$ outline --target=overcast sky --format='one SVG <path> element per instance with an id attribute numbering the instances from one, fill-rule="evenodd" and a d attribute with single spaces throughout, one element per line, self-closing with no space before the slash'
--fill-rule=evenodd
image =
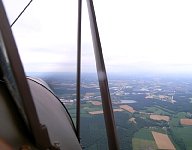
<path id="1" fill-rule="evenodd" d="M 103 51 L 107 70 L 110 72 L 129 72 L 135 70 L 164 71 L 177 70 L 192 70 L 192 13 L 192 0 L 114 0 L 95 0 L 94 2 Z M 41 71 L 76 71 L 76 65 L 77 7 L 77 0 L 34 0 L 20 19 L 13 27 L 14 34 L 26 72 Z M 86 1 L 83 1 L 82 36 L 82 68 L 83 72 L 88 72 L 95 71 L 95 67 L 92 43 L 91 39 L 89 23 L 87 12 Z M 27 0 L 3 0 L 5 5 L 10 22 L 12 22 L 29 1 Z"/>

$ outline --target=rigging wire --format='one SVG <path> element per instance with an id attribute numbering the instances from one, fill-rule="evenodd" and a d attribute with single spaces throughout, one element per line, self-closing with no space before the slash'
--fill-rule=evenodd
<path id="1" fill-rule="evenodd" d="M 11 27 L 14 25 L 21 16 L 29 6 L 32 2 L 34 0 L 30 0 L 30 1 L 20 13 L 16 19 L 15 19 L 11 25 Z"/>

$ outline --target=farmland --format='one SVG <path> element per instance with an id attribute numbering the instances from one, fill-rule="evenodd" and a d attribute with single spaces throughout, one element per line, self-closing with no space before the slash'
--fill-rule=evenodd
<path id="1" fill-rule="evenodd" d="M 170 120 L 169 116 L 155 115 L 150 115 L 150 119 L 156 120 L 159 121 L 163 120 L 168 122 Z"/>
<path id="2" fill-rule="evenodd" d="M 156 143 L 154 141 L 141 139 L 135 138 L 134 137 L 132 141 L 133 145 L 133 150 L 156 150 L 157 148 Z"/>
<path id="3" fill-rule="evenodd" d="M 153 136 L 157 145 L 158 149 L 164 149 L 175 150 L 175 147 L 174 146 L 167 135 L 165 134 L 160 133 L 152 131 Z"/>
<path id="4" fill-rule="evenodd" d="M 137 132 L 135 133 L 132 141 L 133 149 L 134 150 L 139 150 L 143 149 L 146 150 L 150 149 L 154 150 L 157 149 L 157 145 L 152 134 L 152 132 L 165 133 L 166 131 L 161 128 L 157 127 L 152 127 L 154 128 L 142 128 Z"/>
<path id="5" fill-rule="evenodd" d="M 150 78 L 143 76 L 125 76 L 127 77 L 109 78 L 109 83 L 114 114 L 118 137 L 121 150 L 134 149 L 134 150 L 143 149 L 157 149 L 157 145 L 151 131 L 164 134 L 168 136 L 171 142 L 177 150 L 191 150 L 192 146 L 191 142 L 192 136 L 192 126 L 182 125 L 180 119 L 192 119 L 192 105 L 191 101 L 192 97 L 192 78 L 164 77 L 150 77 Z M 99 91 L 99 86 L 95 76 L 90 75 L 82 76 L 81 99 L 81 142 L 84 147 L 84 150 L 95 150 L 99 149 L 103 150 L 107 149 L 107 139 L 105 127 L 101 97 Z M 73 76 L 67 77 L 59 77 L 63 79 L 63 81 L 55 81 L 55 75 L 50 78 L 46 77 L 45 79 L 53 90 L 61 100 L 67 108 L 74 122 L 76 121 L 76 110 L 75 87 L 75 80 L 70 79 Z M 68 83 L 61 83 L 64 81 Z M 149 96 L 152 98 L 145 98 Z"/>
<path id="6" fill-rule="evenodd" d="M 143 128 L 141 129 L 137 132 L 134 134 L 134 138 L 146 140 L 153 141 L 153 137 L 151 133 L 151 130 L 148 128 Z"/>
<path id="7" fill-rule="evenodd" d="M 94 111 L 88 112 L 89 114 L 94 115 L 103 114 L 103 110 L 98 110 L 100 111 Z M 120 112 L 125 110 L 118 108 L 120 109 L 113 109 L 113 112 Z"/>
<path id="8" fill-rule="evenodd" d="M 188 126 L 192 125 L 192 119 L 180 119 L 181 126 L 182 125 L 190 125 Z"/>
<path id="9" fill-rule="evenodd" d="M 168 116 L 175 113 L 173 112 L 175 111 L 173 111 L 163 108 L 159 106 L 158 106 L 154 105 L 156 106 L 146 107 L 144 111 L 144 112 L 151 113 L 159 114 L 160 115 L 168 115 Z"/>
<path id="10" fill-rule="evenodd" d="M 99 101 L 90 101 L 93 105 L 98 106 L 102 105 L 103 104 Z"/>
<path id="11" fill-rule="evenodd" d="M 190 150 L 191 150 L 192 145 L 191 138 L 192 140 L 192 135 L 190 131 L 192 131 L 192 126 L 188 126 L 184 127 L 174 127 L 171 129 L 172 133 L 172 137 L 177 145 L 178 145 L 181 150 L 185 149 Z"/>
<path id="12" fill-rule="evenodd" d="M 118 106 L 122 109 L 123 109 L 129 112 L 134 113 L 135 111 L 131 106 L 125 105 L 122 105 Z"/>

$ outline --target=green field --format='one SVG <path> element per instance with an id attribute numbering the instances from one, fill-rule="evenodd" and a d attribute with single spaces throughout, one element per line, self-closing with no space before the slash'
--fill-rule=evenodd
<path id="1" fill-rule="evenodd" d="M 189 131 L 192 131 L 192 126 L 188 126 L 184 127 L 173 127 L 172 130 L 174 135 L 178 142 L 183 144 L 187 150 L 191 150 L 192 148 L 192 140 L 191 142 L 192 138 L 192 133 Z M 182 147 L 181 149 L 183 149 Z"/>
<path id="2" fill-rule="evenodd" d="M 156 105 L 155 106 L 155 107 L 160 109 L 170 114 L 175 114 L 175 112 L 166 108 Z"/>
<path id="3" fill-rule="evenodd" d="M 151 131 L 155 131 L 161 133 L 166 134 L 166 133 L 163 129 L 155 127 L 153 128 L 148 129 L 150 128 L 143 128 L 139 130 L 139 131 L 134 134 L 134 138 L 142 139 L 147 140 L 153 141 L 154 139 L 152 134 Z"/>
<path id="4" fill-rule="evenodd" d="M 173 140 L 176 145 L 176 148 L 179 149 L 183 150 L 184 149 L 191 150 L 192 148 L 192 143 L 191 141 L 192 137 L 192 133 L 189 131 L 192 131 L 192 126 L 184 126 L 180 125 L 180 119 L 182 118 L 186 118 L 186 113 L 184 112 L 179 112 L 178 114 L 174 115 L 170 121 L 170 124 L 171 134 L 172 132 L 171 136 L 172 142 Z"/>
<path id="5" fill-rule="evenodd" d="M 163 108 L 159 106 L 154 106 L 150 107 L 145 107 L 145 110 L 143 110 L 147 113 L 153 113 L 161 115 L 168 115 L 169 116 L 174 113 L 174 112 L 167 109 Z"/>
<path id="6" fill-rule="evenodd" d="M 184 112 L 179 112 L 179 113 L 173 116 L 170 121 L 170 127 L 176 127 L 180 126 L 180 122 L 179 124 L 181 118 L 185 118 L 186 113 Z"/>
<path id="7" fill-rule="evenodd" d="M 140 139 L 136 138 L 133 138 L 132 142 L 133 148 L 133 150 L 156 150 L 157 148 L 155 141 L 147 140 Z"/>
<path id="8" fill-rule="evenodd" d="M 152 134 L 151 135 L 151 130 L 147 128 L 143 128 L 141 129 L 137 132 L 134 134 L 134 138 L 142 139 L 149 140 L 153 141 L 154 140 Z"/>
<path id="9" fill-rule="evenodd" d="M 153 127 L 147 128 L 147 127 L 139 129 L 136 133 L 132 133 L 135 135 L 132 138 L 132 144 L 133 150 L 148 149 L 157 149 L 153 136 L 151 132 L 152 131 L 160 132 L 161 133 L 168 134 L 170 139 L 176 148 L 177 150 L 181 150 L 185 149 L 190 150 L 192 149 L 192 143 L 191 141 L 192 137 L 192 133 L 188 131 L 192 131 L 192 126 L 184 126 L 180 125 L 180 119 L 182 118 L 186 118 L 186 112 L 180 112 L 177 114 L 173 114 L 173 112 L 166 109 L 162 108 L 159 106 L 154 106 L 152 107 L 146 107 L 145 112 L 151 112 L 157 114 L 164 115 L 168 115 L 172 118 L 171 119 L 169 123 L 170 128 L 162 129 L 162 127 Z M 81 105 L 81 117 L 88 118 L 92 118 L 97 116 L 90 115 L 88 112 L 102 110 L 102 106 L 95 106 L 90 103 L 86 103 Z M 67 106 L 70 113 L 75 124 L 76 118 L 76 110 L 75 105 L 71 105 Z M 128 118 L 132 117 L 148 119 L 150 115 L 144 114 L 135 113 L 130 115 Z M 95 148 L 94 146 L 96 145 L 92 145 L 93 150 Z M 122 113 L 126 113 L 130 114 L 127 112 L 120 112 Z"/>
<path id="10" fill-rule="evenodd" d="M 84 103 L 86 104 L 81 104 L 81 116 L 84 117 L 91 117 L 91 116 L 88 112 L 94 111 L 98 111 L 103 110 L 102 106 L 95 106 L 90 103 Z M 76 105 L 66 105 L 67 108 L 70 114 L 74 121 L 74 118 L 76 118 Z"/>

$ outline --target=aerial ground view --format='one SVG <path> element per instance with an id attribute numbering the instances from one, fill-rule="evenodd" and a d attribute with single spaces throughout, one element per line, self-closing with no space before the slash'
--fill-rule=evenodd
<path id="1" fill-rule="evenodd" d="M 109 86 L 115 118 L 116 126 L 121 150 L 142 150 L 168 149 L 171 150 L 192 150 L 192 141 L 191 143 L 192 135 L 192 76 L 188 75 L 140 75 L 113 75 L 113 74 L 108 77 Z M 95 150 L 93 149 L 103 150 L 107 149 L 107 140 L 103 115 L 102 105 L 99 87 L 96 74 L 83 74 L 81 81 L 81 143 L 84 150 Z M 54 93 L 57 95 L 61 102 L 65 104 L 74 122 L 76 117 L 76 85 L 75 74 L 65 73 L 46 73 L 42 74 L 36 74 L 36 76 L 41 78 L 46 81 Z"/>
<path id="2" fill-rule="evenodd" d="M 105 1 L 94 0 L 92 9 L 88 9 L 91 5 L 82 2 L 82 20 L 80 16 L 81 12 L 78 6 L 78 1 L 65 0 L 49 1 L 45 0 L 35 1 L 31 0 L 25 8 L 26 0 L 14 1 L 16 0 L 3 0 L 8 17 L 25 71 L 28 76 L 40 78 L 48 84 L 51 90 L 65 106 L 72 118 L 74 125 L 76 125 L 76 66 L 76 54 L 78 49 L 78 56 L 82 57 L 78 64 L 82 64 L 81 72 L 96 72 L 94 54 L 97 48 L 101 49 L 99 54 L 103 55 L 108 76 L 109 89 L 112 102 L 119 146 L 121 150 L 192 150 L 192 61 L 191 57 L 192 51 L 192 1 L 172 0 L 166 1 L 142 0 L 132 1 L 125 0 L 119 1 L 103 0 Z M 107 150 L 108 146 L 103 111 L 102 102 L 99 85 L 96 73 L 81 73 L 81 107 L 80 130 L 80 143 L 84 150 Z M 25 10 L 27 10 L 19 21 L 18 19 Z M 90 12 L 95 9 L 95 14 Z M 82 49 L 82 53 L 79 53 L 79 49 Z M 81 19 L 83 23 L 78 23 Z M 98 32 L 95 31 L 98 26 Z M 90 0 L 86 1 L 90 4 Z M 95 24 L 95 28 L 91 27 Z"/>

